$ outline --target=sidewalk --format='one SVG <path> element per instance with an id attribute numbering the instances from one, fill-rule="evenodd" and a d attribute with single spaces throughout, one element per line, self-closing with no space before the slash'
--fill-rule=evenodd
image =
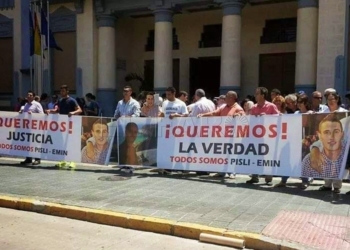
<path id="1" fill-rule="evenodd" d="M 250 233 L 272 241 L 296 244 L 295 249 L 314 249 L 350 249 L 350 222 L 349 211 L 350 197 L 344 194 L 350 190 L 349 184 L 344 184 L 340 195 L 329 192 L 321 192 L 317 190 L 323 181 L 316 181 L 305 191 L 298 189 L 297 185 L 302 181 L 295 179 L 289 179 L 289 187 L 276 189 L 264 185 L 262 178 L 260 184 L 252 185 L 244 184 L 249 176 L 237 176 L 235 180 L 189 174 L 158 175 L 147 170 L 136 170 L 132 176 L 123 175 L 117 168 L 93 166 L 77 166 L 77 170 L 59 170 L 53 167 L 53 163 L 44 162 L 40 167 L 22 166 L 18 165 L 19 159 L 0 158 L 0 195 L 8 197 L 29 198 L 41 201 L 102 210 L 162 219 L 176 223 L 191 223 L 213 228 L 225 229 L 225 232 L 232 231 Z M 278 183 L 281 178 L 275 178 L 273 183 Z"/>

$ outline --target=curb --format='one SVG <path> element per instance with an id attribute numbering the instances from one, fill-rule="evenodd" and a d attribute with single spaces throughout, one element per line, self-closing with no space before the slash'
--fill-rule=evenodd
<path id="1" fill-rule="evenodd" d="M 179 222 L 163 219 L 144 216 L 134 215 L 116 212 L 100 210 L 47 202 L 31 199 L 6 196 L 0 196 L 0 207 L 27 211 L 79 220 L 100 224 L 156 233 L 157 233 L 198 240 L 201 233 L 205 233 L 222 236 L 234 238 L 244 239 L 246 248 L 261 250 L 297 250 L 301 248 L 295 244 L 279 240 L 273 240 L 262 235 L 258 234 L 232 231 L 225 229 L 211 227 L 202 225 L 183 222 Z"/>

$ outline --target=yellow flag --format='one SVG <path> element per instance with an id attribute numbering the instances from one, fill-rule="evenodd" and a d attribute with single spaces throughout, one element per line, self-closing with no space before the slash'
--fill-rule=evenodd
<path id="1" fill-rule="evenodd" d="M 41 36 L 39 24 L 36 14 L 35 12 L 34 14 L 34 54 L 39 55 L 41 55 Z"/>

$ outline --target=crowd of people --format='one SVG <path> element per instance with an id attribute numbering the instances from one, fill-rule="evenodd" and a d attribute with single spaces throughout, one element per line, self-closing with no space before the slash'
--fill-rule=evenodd
<path id="1" fill-rule="evenodd" d="M 177 95 L 175 88 L 171 87 L 167 88 L 164 96 L 160 97 L 153 92 L 148 92 L 141 94 L 136 100 L 132 96 L 132 87 L 126 86 L 123 91 L 124 98 L 120 100 L 116 108 L 114 118 L 125 117 L 166 117 L 172 119 L 182 117 L 232 116 L 233 117 L 245 115 L 281 115 L 296 114 L 300 115 L 305 114 L 344 112 L 349 110 L 348 104 L 342 103 L 340 96 L 335 89 L 331 88 L 326 89 L 323 94 L 319 91 L 315 91 L 309 96 L 303 91 L 286 95 L 282 95 L 278 89 L 271 90 L 270 95 L 267 89 L 263 87 L 258 87 L 255 92 L 254 96 L 248 96 L 239 103 L 237 92 L 233 91 L 228 91 L 225 95 L 221 95 L 211 100 L 206 98 L 206 94 L 204 90 L 200 89 L 196 90 L 191 102 L 189 102 L 189 96 L 186 92 L 180 91 Z M 303 153 L 303 159 L 308 160 L 315 171 L 325 162 L 321 159 L 327 159 L 326 154 L 321 153 L 319 148 L 312 146 L 317 140 L 322 140 L 322 135 L 315 136 L 315 132 L 308 128 L 307 116 L 303 116 L 303 147 L 308 148 Z M 342 180 L 325 178 L 325 183 L 318 189 L 321 191 L 332 191 L 339 194 L 342 186 Z M 313 182 L 313 178 L 302 177 L 301 189 L 305 189 Z M 259 176 L 253 174 L 246 184 L 252 184 L 259 183 Z M 273 187 L 286 187 L 288 177 L 282 177 L 280 182 Z M 218 176 L 235 178 L 235 173 L 219 173 Z M 273 176 L 265 176 L 265 184 L 272 185 Z M 322 127 L 333 121 L 330 116 L 326 118 L 330 121 L 322 121 Z M 345 180 L 347 177 L 347 171 L 345 171 Z M 202 172 L 196 172 L 200 174 L 209 174 Z M 348 100 L 350 95 L 345 95 Z M 327 151 L 326 146 L 322 150 Z M 169 169 L 166 173 L 170 173 Z"/>
<path id="2" fill-rule="evenodd" d="M 165 117 L 171 119 L 185 117 L 229 116 L 233 117 L 247 115 L 274 115 L 303 114 L 344 112 L 349 111 L 349 106 L 341 101 L 341 97 L 334 88 L 328 88 L 323 92 L 315 91 L 309 96 L 303 91 L 286 95 L 282 95 L 278 89 L 274 89 L 269 92 L 265 87 L 257 87 L 254 96 L 250 95 L 240 102 L 236 91 L 230 91 L 211 100 L 207 98 L 204 89 L 197 89 L 190 102 L 188 92 L 183 91 L 177 92 L 174 87 L 168 87 L 164 95 L 160 96 L 154 92 L 143 92 L 136 98 L 130 86 L 124 86 L 123 91 L 123 98 L 118 102 L 114 114 L 115 119 L 122 117 Z M 69 88 L 64 84 L 60 91 L 61 97 L 54 95 L 50 97 L 44 93 L 39 97 L 29 90 L 26 98 L 19 98 L 15 108 L 16 112 L 41 113 L 51 114 L 55 113 L 69 115 L 101 116 L 101 108 L 94 95 L 90 93 L 86 94 L 84 98 L 73 98 L 69 96 Z M 319 139 L 313 132 L 308 131 L 307 117 L 303 115 L 303 147 L 307 149 L 303 151 L 304 156 L 310 163 L 315 171 L 324 163 L 326 147 L 311 146 Z M 339 194 L 342 186 L 342 180 L 325 178 L 325 183 L 318 190 L 323 191 L 332 191 Z M 314 179 L 304 177 L 300 185 L 300 189 L 306 189 Z M 21 164 L 40 164 L 40 159 L 35 159 L 33 163 L 31 158 L 27 157 Z M 282 177 L 280 182 L 273 187 L 285 187 L 289 177 Z M 259 176 L 253 174 L 247 184 L 259 183 Z M 273 176 L 264 176 L 266 185 L 272 185 Z M 235 173 L 219 173 L 218 176 L 235 178 Z M 346 95 L 346 99 L 350 100 L 350 95 Z M 200 174 L 209 174 L 204 172 L 196 172 Z M 164 171 L 171 173 L 169 169 Z M 127 147 L 131 145 L 123 145 Z"/>

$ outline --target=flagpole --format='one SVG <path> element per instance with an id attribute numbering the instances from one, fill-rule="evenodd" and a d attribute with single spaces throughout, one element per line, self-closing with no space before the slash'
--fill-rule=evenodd
<path id="1" fill-rule="evenodd" d="M 48 74 L 48 83 L 47 83 L 49 88 L 51 92 L 53 92 L 53 90 L 51 88 L 51 63 L 50 46 L 50 13 L 49 0 L 47 0 L 47 34 L 47 39 L 48 43 L 47 46 L 46 44 L 48 53 L 47 56 Z M 47 93 L 49 94 L 53 94 L 53 93 Z"/>
<path id="2" fill-rule="evenodd" d="M 41 35 L 40 37 L 41 43 L 41 75 L 41 91 L 40 95 L 45 92 L 44 89 L 44 44 L 42 34 L 42 28 L 40 24 Z M 38 23 L 42 24 L 42 22 L 41 17 L 42 19 L 41 13 L 43 6 L 43 2 L 44 1 L 40 0 L 40 7 L 39 11 L 40 15 L 40 22 Z"/>
<path id="3" fill-rule="evenodd" d="M 36 20 L 34 20 L 34 48 L 33 61 L 34 75 L 33 80 L 34 78 L 33 84 L 32 91 L 36 92 L 36 87 L 38 80 L 37 63 L 36 48 L 35 49 L 36 45 L 35 46 L 36 40 L 35 36 L 36 28 L 36 23 L 35 25 Z M 35 18 L 36 12 L 36 1 L 34 1 L 32 2 L 33 8 L 33 15 Z"/>
<path id="4" fill-rule="evenodd" d="M 33 88 L 33 55 L 30 55 L 30 90 L 34 89 Z M 29 12 L 31 20 L 32 18 L 32 4 L 33 3 L 29 2 L 29 8 L 30 12 Z M 32 41 L 30 41 L 30 46 L 33 46 L 31 45 Z M 33 38 L 30 38 L 34 40 L 34 35 Z M 30 54 L 31 52 L 31 47 L 30 49 Z M 33 35 L 33 31 L 29 31 L 32 32 Z M 34 41 L 33 44 L 34 46 Z"/>

